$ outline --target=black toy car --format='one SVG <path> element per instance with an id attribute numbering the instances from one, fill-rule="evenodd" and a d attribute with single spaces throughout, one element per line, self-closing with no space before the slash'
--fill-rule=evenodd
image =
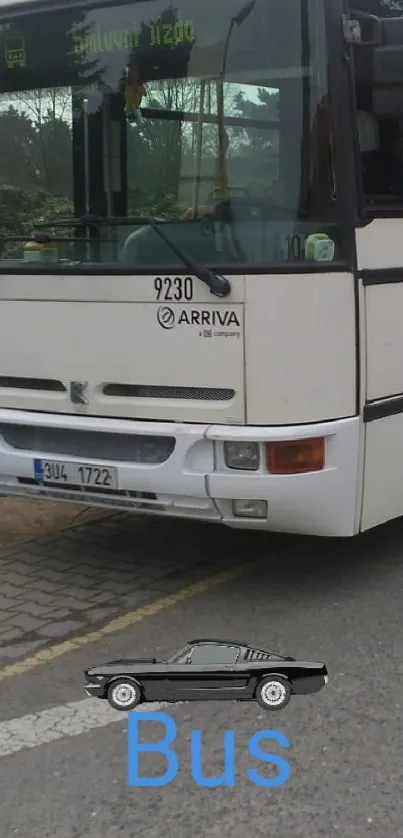
<path id="1" fill-rule="evenodd" d="M 159 662 L 155 658 L 117 660 L 85 670 L 86 681 L 84 688 L 87 695 L 108 700 L 113 708 L 123 711 L 132 710 L 143 701 L 161 701 L 174 702 L 194 700 L 256 700 L 265 710 L 279 710 L 285 708 L 293 694 L 303 695 L 318 692 L 328 681 L 327 667 L 322 663 L 300 661 L 269 651 L 253 648 L 246 643 L 217 640 L 193 640 L 177 653 Z"/>

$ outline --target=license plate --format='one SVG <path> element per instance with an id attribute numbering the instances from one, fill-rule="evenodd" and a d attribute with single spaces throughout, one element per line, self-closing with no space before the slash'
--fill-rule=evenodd
<path id="1" fill-rule="evenodd" d="M 87 488 L 107 489 L 118 490 L 118 482 L 117 469 L 85 463 L 57 461 L 55 460 L 44 460 L 34 459 L 34 478 L 44 484 L 56 484 L 68 486 L 77 486 Z"/>

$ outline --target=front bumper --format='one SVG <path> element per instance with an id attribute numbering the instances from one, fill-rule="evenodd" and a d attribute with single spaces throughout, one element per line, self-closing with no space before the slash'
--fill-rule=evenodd
<path id="1" fill-rule="evenodd" d="M 60 501 L 174 517 L 220 522 L 232 527 L 326 536 L 352 536 L 356 531 L 357 478 L 360 426 L 358 417 L 313 425 L 278 427 L 250 427 L 104 419 L 91 417 L 54 415 L 0 409 L 0 495 L 33 496 Z M 267 473 L 263 465 L 256 472 L 228 469 L 224 460 L 224 441 L 255 441 L 263 448 L 264 443 L 319 436 L 326 436 L 326 462 L 323 470 L 306 474 L 274 475 Z M 119 491 L 107 491 L 41 484 L 33 479 L 33 462 L 34 458 L 91 462 L 95 465 L 114 467 L 118 471 Z M 142 435 L 154 440 L 167 435 L 175 438 L 174 450 L 164 462 L 156 464 L 131 462 L 126 450 L 123 459 L 107 457 L 109 440 L 119 434 L 127 440 L 131 436 Z M 261 500 L 267 502 L 267 516 L 261 519 L 236 517 L 233 513 L 233 500 Z M 43 448 L 47 432 L 50 440 L 55 429 L 67 429 L 77 442 L 80 455 L 68 456 L 53 444 Z M 35 428 L 41 439 L 41 448 L 11 445 L 2 429 L 18 426 L 21 439 L 25 434 L 32 440 Z M 85 455 L 85 440 L 91 438 L 105 454 L 95 459 Z"/>
<path id="2" fill-rule="evenodd" d="M 103 698 L 104 696 L 104 685 L 100 683 L 92 683 L 88 682 L 84 684 L 84 690 L 88 696 L 92 697 Z"/>

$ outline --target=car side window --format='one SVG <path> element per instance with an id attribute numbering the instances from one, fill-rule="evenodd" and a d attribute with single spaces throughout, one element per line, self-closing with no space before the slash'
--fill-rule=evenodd
<path id="1" fill-rule="evenodd" d="M 238 658 L 240 649 L 237 647 L 211 644 L 205 644 L 194 647 L 192 651 L 190 660 L 191 664 L 198 665 L 208 664 L 212 665 L 217 664 L 235 664 Z"/>

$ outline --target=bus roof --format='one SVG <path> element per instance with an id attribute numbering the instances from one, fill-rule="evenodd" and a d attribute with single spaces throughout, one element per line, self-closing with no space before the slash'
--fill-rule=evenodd
<path id="1" fill-rule="evenodd" d="M 0 11 L 4 9 L 10 10 L 14 7 L 19 8 L 22 6 L 27 6 L 30 4 L 40 3 L 40 0 L 0 0 Z"/>
<path id="2" fill-rule="evenodd" d="M 76 7 L 81 7 L 87 5 L 86 0 L 0 0 L 0 18 L 4 13 L 11 16 L 20 13 L 26 13 L 31 7 L 38 12 L 42 11 L 49 12 Z M 93 0 L 88 0 L 88 5 L 94 5 L 98 6 L 107 5 L 110 0 L 99 0 L 95 4 Z"/>

